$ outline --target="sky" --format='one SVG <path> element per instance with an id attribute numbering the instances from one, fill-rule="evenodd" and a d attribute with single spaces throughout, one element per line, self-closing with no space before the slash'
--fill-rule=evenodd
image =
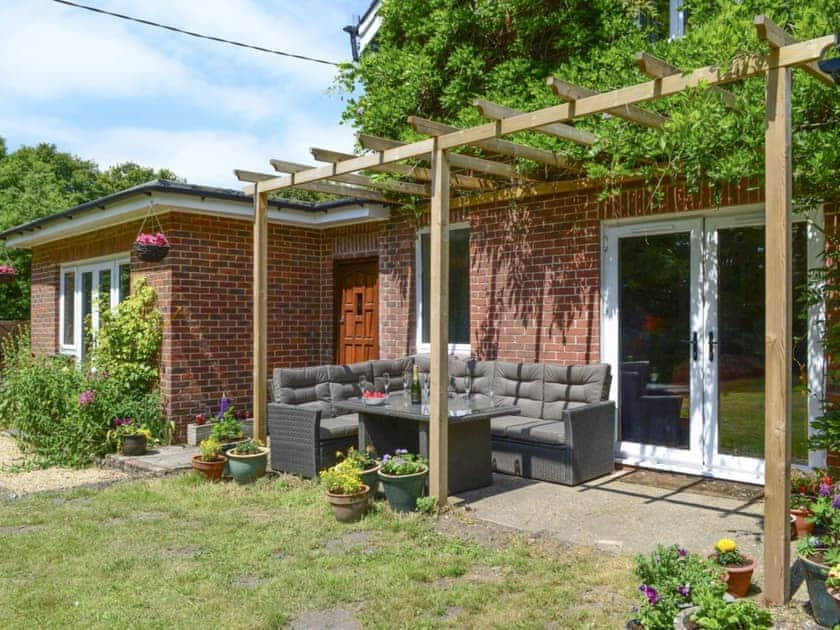
<path id="1" fill-rule="evenodd" d="M 310 146 L 353 152 L 353 128 L 339 123 L 344 104 L 341 94 L 331 89 L 336 72 L 335 67 L 276 56 L 186 36 L 43 0 L 0 0 L 0 136 L 5 138 L 9 150 L 46 141 L 105 168 L 128 160 L 156 168 L 168 168 L 191 183 L 236 188 L 241 187 L 232 172 L 234 168 L 271 172 L 270 157 L 313 164 L 309 151 Z M 369 0 L 77 0 L 85 4 L 220 37 L 335 61 L 348 61 L 351 55 L 349 37 L 341 28 L 356 21 L 369 5 Z"/>

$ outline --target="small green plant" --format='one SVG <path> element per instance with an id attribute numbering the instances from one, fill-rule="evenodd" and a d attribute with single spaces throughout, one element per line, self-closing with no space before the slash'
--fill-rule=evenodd
<path id="1" fill-rule="evenodd" d="M 772 625 L 772 616 L 769 611 L 760 609 L 753 601 L 740 600 L 731 603 L 718 596 L 704 595 L 697 600 L 699 610 L 691 615 L 691 619 L 702 629 L 715 630 L 737 629 L 742 630 L 754 630 L 768 627 Z"/>
<path id="2" fill-rule="evenodd" d="M 210 462 L 217 461 L 221 453 L 222 449 L 221 444 L 217 441 L 211 438 L 209 438 L 200 442 L 199 447 L 201 455 L 201 460 L 205 462 Z"/>
<path id="3" fill-rule="evenodd" d="M 322 471 L 319 476 L 321 482 L 328 493 L 338 495 L 350 495 L 357 494 L 364 489 L 364 485 L 361 480 L 359 468 L 349 459 L 345 459 L 334 466 Z"/>
<path id="4" fill-rule="evenodd" d="M 244 437 L 242 423 L 236 418 L 232 405 L 224 413 L 221 418 L 214 422 L 211 430 L 210 437 L 219 442 L 228 442 L 240 439 Z"/>
<path id="5" fill-rule="evenodd" d="M 371 470 L 376 467 L 378 463 L 375 457 L 375 451 L 372 446 L 368 446 L 364 451 L 357 451 L 354 447 L 350 447 L 345 454 L 338 452 L 336 457 L 341 461 L 346 461 L 350 462 L 361 471 Z"/>
<path id="6" fill-rule="evenodd" d="M 425 459 L 419 455 L 413 454 L 404 449 L 397 449 L 393 456 L 387 454 L 383 456 L 381 472 L 388 475 L 399 476 L 409 475 L 424 472 L 427 468 L 427 463 Z"/>
<path id="7" fill-rule="evenodd" d="M 727 538 L 722 538 L 715 543 L 715 551 L 712 555 L 712 559 L 718 564 L 722 566 L 744 566 L 750 562 L 738 549 L 737 544 L 734 540 Z"/>
<path id="8" fill-rule="evenodd" d="M 255 455 L 261 453 L 264 445 L 258 440 L 254 439 L 250 439 L 237 445 L 232 451 L 235 455 Z"/>
<path id="9" fill-rule="evenodd" d="M 423 497 L 417 497 L 416 506 L 418 512 L 428 515 L 434 515 L 438 513 L 438 509 L 437 498 L 433 496 L 427 496 Z"/>

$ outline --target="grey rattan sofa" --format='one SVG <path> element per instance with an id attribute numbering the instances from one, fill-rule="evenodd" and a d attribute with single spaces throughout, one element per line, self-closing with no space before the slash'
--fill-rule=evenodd
<path id="1" fill-rule="evenodd" d="M 492 391 L 494 403 L 519 406 L 522 415 L 501 416 L 491 419 L 493 469 L 498 472 L 571 485 L 575 485 L 610 472 L 614 469 L 615 404 L 607 399 L 610 386 L 610 366 L 605 364 L 566 366 L 550 363 L 517 363 L 501 361 L 470 361 L 451 357 L 449 363 L 450 376 L 458 393 L 465 392 L 465 377 L 469 370 L 473 377 L 474 397 L 488 399 Z M 359 395 L 358 380 L 362 373 L 381 390 L 382 373 L 390 372 L 392 391 L 403 387 L 402 374 L 416 359 L 409 357 L 392 361 L 375 361 L 351 365 L 275 370 L 273 381 L 274 402 L 269 404 L 268 418 L 273 469 L 310 476 L 335 461 L 335 451 L 357 443 L 358 420 L 355 414 L 335 416 L 331 402 Z M 429 370 L 429 355 L 417 355 L 416 362 L 421 373 Z"/>

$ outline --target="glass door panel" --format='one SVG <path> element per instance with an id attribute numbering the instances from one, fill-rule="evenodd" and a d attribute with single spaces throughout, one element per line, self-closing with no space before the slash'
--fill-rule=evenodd
<path id="1" fill-rule="evenodd" d="M 691 446 L 691 416 L 690 401 L 692 356 L 695 348 L 692 344 L 692 232 L 676 232 L 619 238 L 618 264 L 620 365 L 619 369 L 620 415 L 619 440 L 686 450 Z"/>
<path id="2" fill-rule="evenodd" d="M 82 359 L 86 356 L 90 347 L 91 340 L 90 335 L 90 328 L 93 314 L 94 294 L 93 290 L 94 284 L 93 275 L 93 271 L 85 271 L 81 273 L 81 318 L 82 350 Z"/>

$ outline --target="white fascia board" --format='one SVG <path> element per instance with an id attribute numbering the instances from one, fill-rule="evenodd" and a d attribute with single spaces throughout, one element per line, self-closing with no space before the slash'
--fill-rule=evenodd
<path id="1" fill-rule="evenodd" d="M 376 35 L 382 24 L 382 19 L 379 14 L 379 10 L 381 6 L 381 1 L 377 1 L 371 9 L 364 20 L 358 24 L 359 50 L 360 53 L 367 47 Z"/>
<path id="2" fill-rule="evenodd" d="M 157 215 L 170 212 L 189 213 L 252 221 L 254 213 L 252 203 L 248 201 L 223 200 L 170 193 L 153 193 L 121 201 L 102 209 L 88 209 L 80 211 L 78 217 L 57 218 L 54 222 L 35 228 L 21 235 L 8 236 L 6 246 L 10 248 L 29 248 L 141 219 L 150 212 Z M 322 211 L 269 208 L 268 222 L 320 230 L 352 224 L 386 220 L 391 216 L 388 207 L 377 204 L 343 207 Z"/>

